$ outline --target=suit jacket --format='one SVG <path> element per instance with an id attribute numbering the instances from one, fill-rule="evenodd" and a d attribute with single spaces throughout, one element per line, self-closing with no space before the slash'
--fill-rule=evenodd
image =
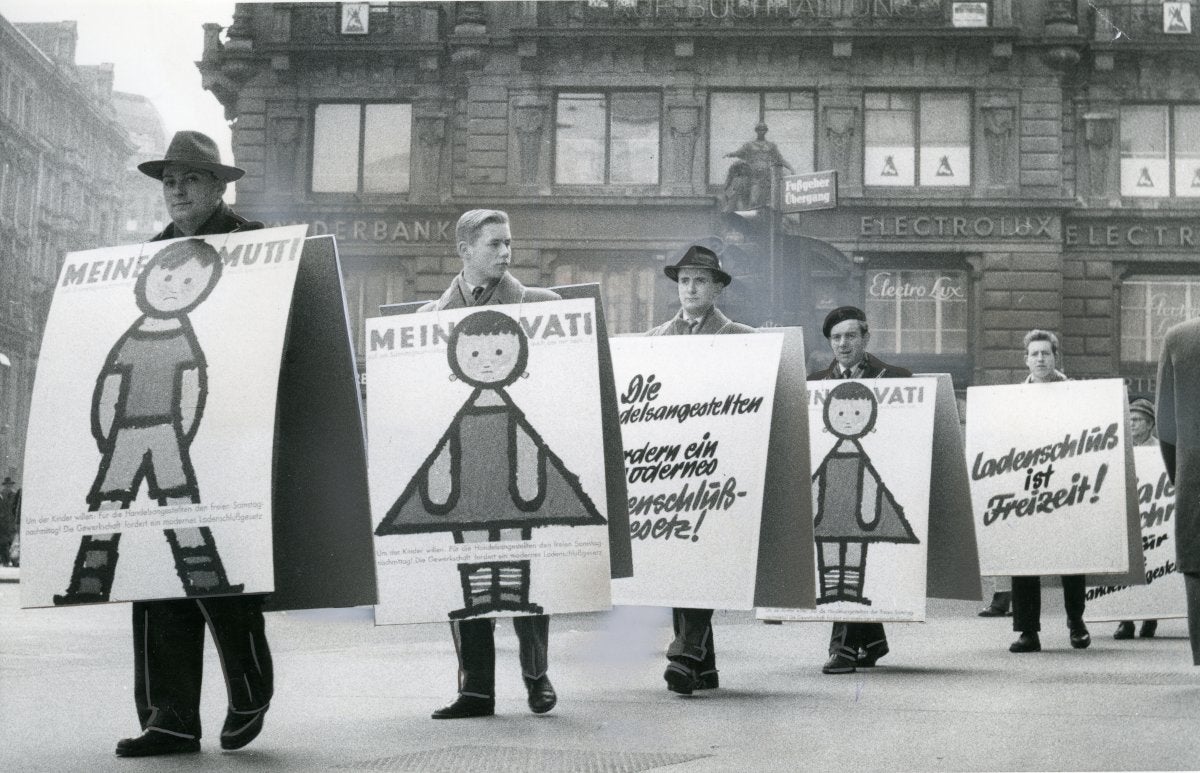
<path id="1" fill-rule="evenodd" d="M 1185 573 L 1200 573 L 1200 319 L 1192 319 L 1171 328 L 1167 333 L 1159 362 L 1156 405 L 1157 413 L 1157 430 L 1165 461 L 1176 485 L 1176 516 L 1175 521 L 1178 570 Z"/>
<path id="2" fill-rule="evenodd" d="M 194 235 L 199 236 L 221 234 L 262 229 L 264 224 L 258 221 L 251 221 L 239 215 L 227 206 L 222 200 L 215 211 L 201 226 Z M 167 225 L 163 230 L 150 239 L 150 241 L 168 240 L 185 236 L 185 234 L 179 233 L 173 221 Z"/>
<path id="3" fill-rule="evenodd" d="M 757 331 L 752 327 L 732 321 L 718 309 L 714 306 L 706 316 L 695 334 L 699 335 L 712 334 L 730 334 L 753 333 Z M 690 335 L 690 327 L 683 315 L 683 310 L 681 310 L 670 320 L 649 330 L 645 335 L 650 336 L 675 335 Z"/>
<path id="4" fill-rule="evenodd" d="M 887 364 L 868 353 L 864 356 L 866 363 L 861 378 L 905 378 L 912 377 L 912 372 L 904 368 Z M 828 368 L 808 375 L 807 380 L 823 380 L 839 378 L 835 359 Z"/>
<path id="5" fill-rule="evenodd" d="M 418 308 L 420 312 L 488 305 L 497 305 L 557 300 L 562 299 L 556 292 L 542 288 L 526 287 L 506 271 L 499 281 L 484 291 L 478 300 L 474 300 L 460 272 L 438 300 L 429 302 Z"/>

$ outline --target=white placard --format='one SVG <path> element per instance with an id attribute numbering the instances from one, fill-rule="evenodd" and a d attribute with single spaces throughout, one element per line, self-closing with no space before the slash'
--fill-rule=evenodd
<path id="1" fill-rule="evenodd" d="M 1175 532 L 1175 488 L 1170 482 L 1158 445 L 1133 448 L 1137 475 L 1137 491 L 1146 581 L 1145 586 L 1107 585 L 1089 588 L 1087 592 L 1085 619 L 1092 621 L 1160 619 L 1186 617 L 1186 603 L 1183 575 L 1177 570 Z"/>
<path id="2" fill-rule="evenodd" d="M 967 460 L 971 482 L 974 517 L 982 575 L 1052 575 L 1126 572 L 1129 568 L 1126 474 L 1126 438 L 1123 417 L 1126 389 L 1120 379 L 980 387 L 968 389 Z"/>
<path id="3" fill-rule="evenodd" d="M 426 312 L 367 320 L 367 366 L 371 390 L 368 424 L 369 473 L 379 592 L 377 623 L 428 622 L 451 619 L 607 610 L 610 606 L 608 530 L 594 299 Z"/>
<path id="4" fill-rule="evenodd" d="M 52 302 L 35 381 L 26 451 L 21 592 L 24 606 L 131 600 L 273 590 L 271 489 L 277 390 L 293 290 L 306 226 L 288 227 L 77 252 L 66 256 Z M 85 536 L 90 550 L 79 552 Z"/>
<path id="5" fill-rule="evenodd" d="M 761 609 L 759 617 L 793 621 L 853 621 L 857 622 L 924 621 L 930 480 L 937 384 L 934 378 L 809 381 L 810 450 L 813 469 L 813 504 L 817 562 L 817 596 L 815 609 Z"/>
<path id="6" fill-rule="evenodd" d="M 618 395 L 630 508 L 634 577 L 613 581 L 614 603 L 749 610 L 753 605 L 768 445 L 776 380 L 783 339 L 779 334 L 761 333 L 756 335 L 674 336 L 612 339 L 611 344 Z"/>

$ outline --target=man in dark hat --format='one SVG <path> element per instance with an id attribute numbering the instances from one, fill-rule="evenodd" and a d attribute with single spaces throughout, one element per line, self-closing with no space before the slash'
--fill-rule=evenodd
<path id="1" fill-rule="evenodd" d="M 738 334 L 755 332 L 754 328 L 730 320 L 715 306 L 715 302 L 733 278 L 723 269 L 716 253 L 702 245 L 691 245 L 677 263 L 664 268 L 665 275 L 677 283 L 680 309 L 672 319 L 648 331 L 649 336 L 708 334 Z M 670 644 L 666 654 L 669 662 L 664 676 L 668 689 L 687 696 L 696 690 L 717 688 L 719 684 L 711 622 L 713 609 L 673 608 L 672 613 L 675 638 Z"/>
<path id="2" fill-rule="evenodd" d="M 132 607 L 135 674 L 134 698 L 143 735 L 119 741 L 115 754 L 125 757 L 162 755 L 200 751 L 200 704 L 205 628 L 210 629 L 228 689 L 228 710 L 220 736 L 221 747 L 228 750 L 241 748 L 258 736 L 273 693 L 273 670 L 262 614 L 263 594 L 133 602 Z M 152 240 L 256 230 L 264 226 L 235 214 L 222 200 L 227 184 L 243 176 L 243 170 L 222 163 L 214 140 L 196 131 L 181 131 L 175 134 L 163 159 L 139 163 L 139 170 L 162 183 L 163 197 L 173 221 Z"/>
<path id="3" fill-rule="evenodd" d="M 263 223 L 249 221 L 232 211 L 223 200 L 227 185 L 245 175 L 242 169 L 221 163 L 219 152 L 214 141 L 204 134 L 194 131 L 180 131 L 175 134 L 163 159 L 147 161 L 137 165 L 141 172 L 162 182 L 164 201 L 173 221 L 151 240 L 163 240 L 185 236 L 229 233 L 263 228 Z"/>
<path id="4" fill-rule="evenodd" d="M 843 306 L 831 311 L 823 322 L 822 333 L 829 342 L 834 358 L 829 367 L 810 374 L 807 380 L 895 378 L 905 378 L 913 376 L 909 370 L 884 363 L 866 351 L 870 339 L 869 326 L 864 312 L 855 306 Z M 889 651 L 885 630 L 882 623 L 855 623 L 837 622 L 833 624 L 828 658 L 821 671 L 827 674 L 854 673 L 857 667 L 871 667 Z"/>
<path id="5" fill-rule="evenodd" d="M 677 283 L 680 310 L 672 319 L 648 331 L 645 335 L 725 334 L 754 332 L 754 328 L 730 320 L 715 305 L 716 300 L 733 279 L 723 269 L 715 252 L 701 245 L 692 245 L 677 263 L 664 268 L 665 275 Z"/>

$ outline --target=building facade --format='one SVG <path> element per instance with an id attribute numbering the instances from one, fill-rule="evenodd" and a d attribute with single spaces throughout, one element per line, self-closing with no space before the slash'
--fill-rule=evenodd
<path id="1" fill-rule="evenodd" d="M 74 22 L 13 25 L 0 17 L 0 475 L 20 476 L 29 404 L 41 338 L 62 257 L 69 251 L 117 243 L 120 181 L 126 157 L 133 149 L 111 108 L 112 66 L 78 67 L 74 64 L 76 33 Z"/>
<path id="2" fill-rule="evenodd" d="M 876 354 L 918 371 L 952 372 L 957 386 L 1011 382 L 1024 375 L 1022 337 L 1033 326 L 1061 332 L 1064 366 L 1074 377 L 1126 376 L 1136 391 L 1152 391 L 1154 362 L 1166 325 L 1199 314 L 1200 160 L 1200 55 L 1189 3 L 1134 0 L 576 0 L 559 2 L 349 3 L 239 4 L 229 30 L 208 24 L 200 72 L 234 123 L 233 152 L 248 174 L 238 185 L 239 210 L 270 223 L 307 222 L 315 233 L 336 233 L 356 334 L 380 304 L 436 297 L 459 268 L 452 227 L 460 212 L 479 205 L 507 209 L 514 220 L 514 273 L 532 284 L 601 283 L 610 330 L 641 331 L 668 317 L 678 301 L 661 270 L 688 243 L 703 240 L 718 248 L 735 279 L 721 304 L 735 319 L 755 325 L 803 325 L 814 359 L 828 360 L 819 324 L 830 308 L 850 303 L 867 309 Z M 788 214 L 773 209 L 782 177 L 820 170 L 838 172 L 837 208 Z"/>
<path id="3" fill-rule="evenodd" d="M 137 165 L 148 160 L 163 159 L 167 149 L 166 134 L 162 117 L 152 102 L 146 96 L 117 91 L 113 91 L 112 101 L 118 120 L 134 145 L 134 152 L 126 158 L 122 181 L 119 235 L 121 244 L 146 241 L 162 230 L 169 221 L 160 185 L 149 184 L 146 176 L 137 169 Z"/>

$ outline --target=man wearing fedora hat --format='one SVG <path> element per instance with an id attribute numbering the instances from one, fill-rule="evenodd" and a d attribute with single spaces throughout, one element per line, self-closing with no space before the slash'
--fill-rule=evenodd
<path id="1" fill-rule="evenodd" d="M 174 135 L 163 159 L 147 161 L 138 165 L 139 171 L 162 182 L 164 201 L 173 221 L 151 240 L 163 240 L 186 236 L 219 234 L 263 228 L 262 223 L 245 219 L 231 210 L 222 200 L 228 183 L 241 179 L 245 170 L 222 163 L 215 142 L 204 134 L 194 131 L 180 131 Z"/>
<path id="2" fill-rule="evenodd" d="M 689 246 L 677 263 L 664 267 L 665 276 L 677 283 L 680 309 L 670 320 L 646 332 L 648 336 L 727 334 L 753 333 L 755 328 L 732 321 L 716 307 L 715 302 L 732 280 L 731 275 L 724 271 L 716 253 L 699 244 Z M 668 664 L 664 676 L 668 689 L 687 696 L 696 690 L 717 688 L 719 683 L 711 621 L 713 609 L 673 608 L 672 612 L 674 637 L 667 650 Z"/>
<path id="3" fill-rule="evenodd" d="M 870 339 L 869 326 L 864 312 L 855 306 L 842 306 L 828 313 L 822 325 L 822 332 L 830 345 L 834 358 L 828 367 L 810 374 L 807 380 L 846 379 L 902 378 L 912 377 L 910 370 L 887 364 L 865 351 Z M 889 651 L 885 630 L 882 623 L 835 622 L 832 629 L 828 659 L 821 670 L 827 674 L 854 673 L 857 667 L 871 667 Z M 838 543 L 821 543 L 818 547 L 835 546 Z M 829 556 L 831 560 L 840 561 L 840 557 Z"/>
<path id="4" fill-rule="evenodd" d="M 135 673 L 134 698 L 143 735 L 118 741 L 115 754 L 124 757 L 152 756 L 200 751 L 200 705 L 205 629 L 210 630 L 225 677 L 228 693 L 228 710 L 220 736 L 222 749 L 239 749 L 258 736 L 273 693 L 273 670 L 262 614 L 263 594 L 132 602 Z M 228 183 L 243 177 L 243 170 L 222 163 L 214 140 L 196 131 L 179 131 L 174 136 L 163 159 L 143 162 L 137 168 L 149 177 L 161 181 L 164 200 L 173 221 L 151 241 L 261 229 L 264 225 L 239 216 L 221 200 Z"/>

